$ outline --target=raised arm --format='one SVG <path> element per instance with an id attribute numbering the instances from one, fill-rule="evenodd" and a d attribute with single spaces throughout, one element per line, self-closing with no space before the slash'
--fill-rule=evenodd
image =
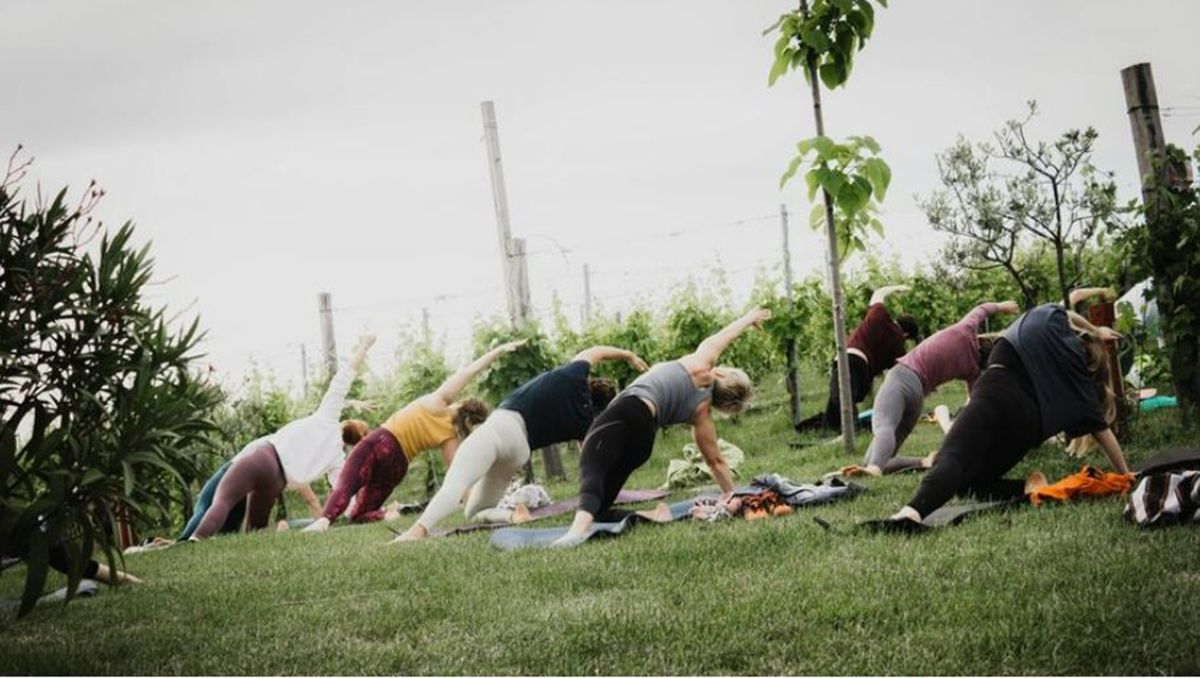
<path id="1" fill-rule="evenodd" d="M 624 349 L 608 346 L 594 346 L 580 352 L 574 356 L 573 361 L 584 360 L 594 367 L 599 361 L 610 360 L 623 360 L 639 371 L 645 371 L 648 366 L 642 359 L 632 352 Z"/>
<path id="2" fill-rule="evenodd" d="M 1111 328 L 1105 327 L 1097 327 L 1092 324 L 1082 316 L 1068 309 L 1068 317 L 1071 325 L 1075 330 L 1086 333 L 1106 341 L 1116 341 L 1123 337 L 1120 334 Z"/>
<path id="3" fill-rule="evenodd" d="M 701 455 L 712 472 L 714 479 L 725 495 L 731 496 L 734 491 L 734 487 L 730 470 L 720 450 L 716 430 L 709 407 L 704 407 L 698 411 L 692 422 L 693 439 Z"/>
<path id="4" fill-rule="evenodd" d="M 476 377 L 501 356 L 512 352 L 525 344 L 525 340 L 520 340 L 503 344 L 489 351 L 456 372 L 447 379 L 432 393 L 425 397 L 434 401 L 432 405 L 443 407 L 450 406 L 470 381 Z"/>
<path id="5" fill-rule="evenodd" d="M 1115 436 L 1109 428 L 1092 435 L 1104 451 L 1109 460 L 1111 466 L 1117 473 L 1127 474 L 1131 473 L 1119 444 Z"/>
<path id="6" fill-rule="evenodd" d="M 907 285 L 890 285 L 879 288 L 875 290 L 870 300 L 869 305 L 873 305 L 879 303 L 884 303 L 889 296 L 894 293 L 910 291 L 911 287 Z"/>
<path id="7" fill-rule="evenodd" d="M 364 362 L 366 355 L 377 339 L 374 334 L 367 334 L 361 338 L 348 364 L 339 369 L 332 379 L 322 400 L 316 411 L 316 415 L 335 421 L 339 419 L 345 406 L 347 394 L 358 370 Z"/>
<path id="8" fill-rule="evenodd" d="M 1116 299 L 1115 291 L 1109 288 L 1097 287 L 1091 287 L 1087 288 L 1080 288 L 1073 290 L 1069 293 L 1069 302 L 1072 309 L 1081 302 L 1095 296 L 1101 296 L 1103 300 Z"/>
<path id="9" fill-rule="evenodd" d="M 750 311 L 715 334 L 705 339 L 693 353 L 686 356 L 681 360 L 698 362 L 697 368 L 710 369 L 715 365 L 720 356 L 729 345 L 749 327 L 756 327 L 761 328 L 762 323 L 771 318 L 771 311 L 760 308 Z"/>

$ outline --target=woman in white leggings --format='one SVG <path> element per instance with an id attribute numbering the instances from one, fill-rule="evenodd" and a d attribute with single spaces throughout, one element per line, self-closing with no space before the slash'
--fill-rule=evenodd
<path id="1" fill-rule="evenodd" d="M 469 519 L 490 522 L 523 522 L 529 519 L 528 510 L 522 506 L 515 510 L 497 508 L 511 479 L 530 459 L 531 450 L 570 440 L 582 440 L 595 417 L 615 395 L 615 388 L 606 381 L 589 377 L 591 368 L 599 361 L 613 359 L 625 360 L 641 372 L 648 367 L 639 357 L 627 350 L 598 345 L 581 352 L 569 363 L 535 377 L 511 393 L 488 418 L 462 442 L 446 474 L 443 484 L 415 524 L 395 541 L 410 541 L 426 538 L 435 526 L 454 512 L 466 498 L 465 514 Z"/>

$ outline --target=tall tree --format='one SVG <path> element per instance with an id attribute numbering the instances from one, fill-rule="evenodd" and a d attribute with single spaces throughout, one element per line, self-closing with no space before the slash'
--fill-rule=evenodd
<path id="1" fill-rule="evenodd" d="M 1017 251 L 1027 238 L 1050 249 L 1054 254 L 1059 292 L 1064 305 L 1069 303 L 1069 292 L 1085 277 L 1082 258 L 1087 244 L 1092 241 L 1102 225 L 1119 220 L 1123 212 L 1117 202 L 1116 185 L 1110 174 L 1099 172 L 1091 162 L 1097 133 L 1093 128 L 1068 130 L 1052 142 L 1031 140 L 1028 129 L 1037 112 L 1036 102 L 1030 102 L 1027 117 L 1007 121 L 990 142 L 973 143 L 963 139 L 936 157 L 943 187 L 919 202 L 933 228 L 952 235 L 948 253 L 964 268 L 985 269 L 1004 268 L 1021 288 L 1027 307 L 1038 302 L 1017 259 Z"/>

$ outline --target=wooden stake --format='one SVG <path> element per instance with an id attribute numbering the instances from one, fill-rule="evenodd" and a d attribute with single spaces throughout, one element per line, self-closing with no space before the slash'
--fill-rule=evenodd
<path id="1" fill-rule="evenodd" d="M 318 293 L 318 305 L 322 339 L 322 357 L 327 373 L 330 377 L 337 372 L 337 355 L 333 323 L 331 294 L 326 292 Z"/>
<path id="2" fill-rule="evenodd" d="M 795 337 L 789 337 L 785 343 L 785 350 L 787 362 L 786 384 L 790 399 L 790 409 L 793 426 L 800 424 L 800 392 Z M 791 264 L 787 204 L 781 204 L 780 209 L 782 236 L 782 248 L 784 276 L 785 297 L 788 303 L 789 311 L 793 310 L 793 276 Z"/>

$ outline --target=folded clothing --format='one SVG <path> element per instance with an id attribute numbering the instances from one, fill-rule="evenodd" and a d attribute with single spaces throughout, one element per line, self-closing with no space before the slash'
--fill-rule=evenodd
<path id="1" fill-rule="evenodd" d="M 1145 476 L 1130 494 L 1123 514 L 1127 520 L 1143 527 L 1172 525 L 1187 522 L 1200 522 L 1200 471 L 1186 471 L 1181 473 L 1164 473 Z"/>
<path id="2" fill-rule="evenodd" d="M 696 445 L 692 442 L 683 446 L 683 459 L 670 459 L 665 482 L 660 489 L 678 489 L 713 480 L 712 473 Z M 745 453 L 738 447 L 722 439 L 718 439 L 718 446 L 732 475 L 736 475 L 739 467 L 744 463 Z"/>
<path id="3" fill-rule="evenodd" d="M 1079 472 L 1066 477 L 1053 484 L 1035 490 L 1028 496 L 1034 505 L 1040 505 L 1043 500 L 1051 499 L 1064 503 L 1073 499 L 1084 497 L 1099 497 L 1117 494 L 1126 494 L 1132 486 L 1135 478 L 1134 474 L 1123 474 L 1103 472 L 1093 467 L 1085 466 Z"/>
<path id="4" fill-rule="evenodd" d="M 752 482 L 754 486 L 774 491 L 791 507 L 823 504 L 852 498 L 865 491 L 866 487 L 834 477 L 823 479 L 819 484 L 798 484 L 777 473 L 756 476 Z"/>
<path id="5" fill-rule="evenodd" d="M 516 487 L 510 486 L 508 491 L 498 504 L 498 508 L 513 510 L 519 504 L 524 504 L 528 509 L 532 510 L 551 505 L 552 501 L 547 489 L 539 484 L 534 483 L 520 485 Z M 519 481 L 514 481 L 513 485 L 517 485 Z"/>

